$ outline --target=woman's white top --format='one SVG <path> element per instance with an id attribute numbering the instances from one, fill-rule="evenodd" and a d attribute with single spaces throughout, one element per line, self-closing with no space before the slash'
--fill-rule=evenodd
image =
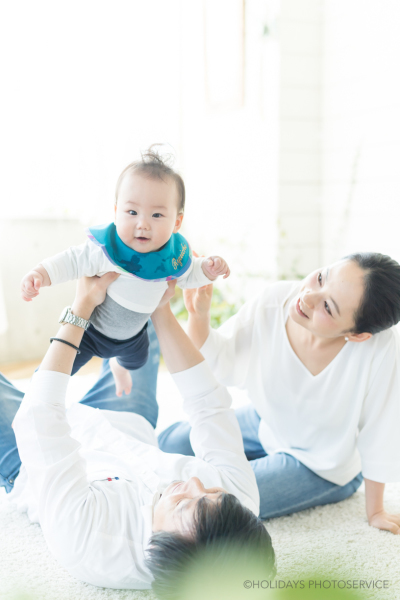
<path id="1" fill-rule="evenodd" d="M 220 486 L 234 495 L 255 514 L 259 515 L 259 494 L 254 474 L 244 454 L 241 432 L 231 405 L 231 398 L 226 389 L 220 386 L 204 361 L 195 367 L 174 375 L 174 379 L 184 400 L 184 408 L 192 425 L 191 442 L 196 457 L 164 453 L 158 447 L 153 428 L 145 418 L 133 413 L 95 409 L 78 403 L 65 410 L 65 396 L 70 376 L 52 371 L 37 371 L 15 417 L 14 428 L 22 465 L 13 490 L 8 496 L 21 511 L 26 511 L 31 521 L 39 523 L 51 552 L 71 575 L 92 585 L 121 589 L 143 589 L 151 587 L 152 576 L 145 564 L 145 551 L 152 533 L 153 508 L 165 488 L 174 480 L 186 480 L 193 476 L 199 477 L 207 488 Z"/>
<path id="2" fill-rule="evenodd" d="M 366 478 L 379 482 L 400 482 L 400 351 L 398 330 L 392 328 L 374 335 L 370 340 L 360 343 L 347 342 L 341 351 L 320 374 L 313 376 L 296 355 L 289 342 L 285 327 L 288 305 L 299 289 L 300 283 L 283 281 L 270 285 L 255 299 L 244 304 L 240 311 L 217 330 L 212 330 L 201 351 L 220 383 L 245 389 L 261 419 L 259 429 L 259 440 L 268 455 L 279 452 L 291 454 L 311 470 L 323 478 L 339 485 L 345 485 L 361 471 Z"/>

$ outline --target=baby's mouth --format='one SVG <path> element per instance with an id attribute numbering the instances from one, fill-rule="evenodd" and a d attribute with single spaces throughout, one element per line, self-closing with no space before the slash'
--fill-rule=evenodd
<path id="1" fill-rule="evenodd" d="M 140 242 L 145 242 L 150 241 L 150 238 L 148 238 L 141 236 L 136 237 L 134 238 Z"/>

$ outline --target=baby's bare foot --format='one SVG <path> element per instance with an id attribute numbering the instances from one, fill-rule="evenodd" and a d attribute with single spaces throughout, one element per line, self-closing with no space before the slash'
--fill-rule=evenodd
<path id="1" fill-rule="evenodd" d="M 123 391 L 127 396 L 131 391 L 132 385 L 132 381 L 131 376 L 129 371 L 120 365 L 115 357 L 110 359 L 110 368 L 112 373 L 114 377 L 116 388 L 116 395 L 121 398 Z"/>

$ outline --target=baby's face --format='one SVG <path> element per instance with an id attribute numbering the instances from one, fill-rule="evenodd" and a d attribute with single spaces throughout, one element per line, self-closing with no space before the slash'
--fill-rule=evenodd
<path id="1" fill-rule="evenodd" d="M 167 242 L 173 233 L 178 231 L 182 223 L 183 215 L 178 213 L 178 192 L 174 180 L 168 177 L 165 181 L 158 179 L 150 179 L 138 173 L 131 173 L 124 178 L 121 184 L 115 209 L 115 221 L 117 232 L 121 240 L 129 247 L 138 252 L 145 253 L 157 250 Z"/>

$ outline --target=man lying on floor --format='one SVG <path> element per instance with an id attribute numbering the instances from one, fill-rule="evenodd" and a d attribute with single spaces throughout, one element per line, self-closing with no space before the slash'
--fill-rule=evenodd
<path id="1" fill-rule="evenodd" d="M 190 438 L 196 457 L 165 453 L 158 449 L 153 427 L 131 403 L 122 413 L 120 404 L 113 412 L 108 387 L 99 383 L 96 390 L 97 398 L 103 394 L 108 403 L 97 402 L 97 408 L 106 406 L 112 410 L 96 410 L 93 406 L 76 403 L 66 412 L 65 399 L 72 366 L 84 331 L 83 327 L 67 323 L 62 326 L 50 347 L 22 402 L 16 397 L 19 393 L 5 378 L 0 381 L 0 424 L 2 439 L 10 440 L 10 407 L 18 407 L 13 424 L 19 454 L 9 441 L 0 443 L 0 471 L 3 485 L 15 483 L 9 497 L 35 522 L 39 522 L 51 552 L 73 577 L 97 586 L 125 589 L 143 589 L 152 587 L 161 595 L 167 595 L 175 580 L 199 549 L 229 548 L 233 545 L 250 546 L 265 558 L 265 580 L 274 574 L 274 553 L 269 535 L 259 518 L 259 494 L 254 474 L 244 454 L 242 437 L 227 390 L 218 384 L 201 355 L 180 327 L 170 309 L 168 300 L 174 292 L 172 284 L 152 318 L 166 363 L 183 398 L 192 428 Z M 103 301 L 107 287 L 117 276 L 110 273 L 102 277 L 84 278 L 79 281 L 72 313 L 87 321 L 95 307 Z M 10 460 L 22 460 L 22 465 L 12 467 L 17 476 L 10 477 Z"/>

